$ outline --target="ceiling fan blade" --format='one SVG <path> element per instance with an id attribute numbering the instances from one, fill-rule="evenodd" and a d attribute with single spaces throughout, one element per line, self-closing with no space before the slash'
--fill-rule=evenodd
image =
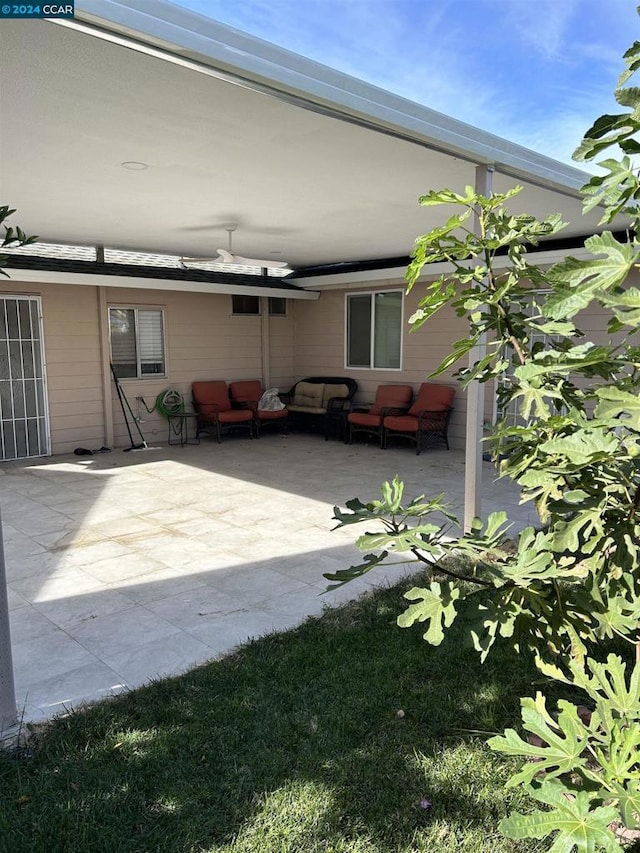
<path id="1" fill-rule="evenodd" d="M 202 263 L 233 263 L 233 261 L 222 257 L 223 255 L 232 258 L 230 254 L 224 250 L 218 250 L 218 255 L 211 257 L 205 257 L 201 256 L 195 257 L 190 257 L 184 256 L 180 258 L 180 262 L 185 263 L 191 263 L 195 264 L 199 262 Z"/>
<path id="2" fill-rule="evenodd" d="M 250 258 L 237 255 L 230 255 L 234 259 L 230 262 L 240 265 L 253 266 L 264 268 L 268 268 L 279 269 L 287 267 L 288 263 L 285 261 L 278 261 L 271 259 L 264 259 Z"/>
<path id="3" fill-rule="evenodd" d="M 179 260 L 184 264 L 211 263 L 216 263 L 240 266 L 246 266 L 257 267 L 265 269 L 283 269 L 288 267 L 287 261 L 279 261 L 271 259 L 262 259 L 252 258 L 236 255 L 224 249 L 217 249 L 218 255 L 210 258 L 204 257 L 183 257 Z"/>

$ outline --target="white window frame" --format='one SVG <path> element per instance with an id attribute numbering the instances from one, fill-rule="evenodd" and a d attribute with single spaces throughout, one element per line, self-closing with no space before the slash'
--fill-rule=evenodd
<path id="1" fill-rule="evenodd" d="M 108 309 L 109 355 L 117 371 L 117 364 L 114 363 L 111 342 L 111 310 L 132 310 L 134 314 L 134 324 L 136 351 L 136 377 L 119 377 L 120 382 L 168 378 L 167 363 L 166 324 L 166 312 L 164 306 L 148 305 L 109 304 Z M 142 373 L 141 366 L 138 314 L 145 311 L 160 312 L 162 323 L 163 373 Z"/>
<path id="2" fill-rule="evenodd" d="M 358 370 L 399 372 L 403 371 L 404 319 L 404 289 L 399 288 L 349 292 L 345 294 L 344 335 L 344 368 L 351 370 Z M 392 293 L 400 293 L 401 297 L 400 326 L 400 344 L 399 367 L 374 367 L 375 341 L 375 296 L 379 294 L 390 294 Z M 371 306 L 371 320 L 369 366 L 356 366 L 348 364 L 349 348 L 349 300 L 351 296 L 370 296 Z"/>

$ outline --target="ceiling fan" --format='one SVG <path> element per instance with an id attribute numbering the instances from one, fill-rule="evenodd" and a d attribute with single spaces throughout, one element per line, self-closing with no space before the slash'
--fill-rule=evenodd
<path id="1" fill-rule="evenodd" d="M 224 228 L 228 233 L 228 245 L 227 249 L 217 248 L 217 257 L 180 257 L 180 263 L 184 268 L 201 263 L 216 263 L 234 265 L 259 267 L 263 269 L 277 269 L 282 270 L 288 267 L 288 262 L 269 259 L 260 259 L 241 256 L 234 253 L 232 247 L 232 234 L 237 228 L 237 223 L 231 223 Z"/>

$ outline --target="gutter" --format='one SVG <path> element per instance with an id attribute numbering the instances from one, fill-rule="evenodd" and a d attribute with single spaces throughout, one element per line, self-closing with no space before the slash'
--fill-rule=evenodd
<path id="1" fill-rule="evenodd" d="M 294 271 L 286 280 L 305 286 L 305 279 L 312 278 L 314 286 L 321 287 L 325 285 L 345 282 L 368 281 L 404 278 L 407 268 L 413 259 L 409 255 L 391 258 L 337 263 L 304 268 Z M 558 263 L 566 258 L 568 254 L 586 259 L 594 256 L 583 247 L 589 235 L 550 239 L 527 247 L 527 254 L 533 263 L 542 264 Z M 445 270 L 450 268 L 448 264 L 442 262 L 426 265 L 423 269 L 423 276 L 438 275 Z M 615 239 L 621 243 L 628 243 L 628 232 L 623 230 L 612 231 Z M 496 253 L 496 257 L 506 258 L 507 249 L 503 248 Z"/>
<path id="2" fill-rule="evenodd" d="M 256 284 L 257 276 L 199 272 L 191 276 L 187 271 L 119 264 L 99 264 L 83 261 L 68 261 L 38 257 L 14 256 L 4 267 L 10 274 L 10 280 L 22 282 L 117 287 L 193 293 L 249 295 L 264 297 L 274 296 L 288 299 L 314 301 L 319 298 L 319 291 L 279 283 L 280 279 L 268 276 L 266 284 Z"/>

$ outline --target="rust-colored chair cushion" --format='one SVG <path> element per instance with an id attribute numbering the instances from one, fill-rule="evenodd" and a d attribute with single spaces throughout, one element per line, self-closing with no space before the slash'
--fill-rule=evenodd
<path id="1" fill-rule="evenodd" d="M 348 414 L 348 420 L 350 424 L 365 427 L 373 427 L 380 426 L 383 413 L 390 409 L 397 409 L 401 411 L 406 411 L 413 395 L 413 388 L 408 385 L 386 385 L 377 387 L 375 402 L 365 411 L 354 411 Z"/>
<path id="2" fill-rule="evenodd" d="M 250 410 L 235 410 L 231 410 L 218 413 L 218 418 L 221 423 L 229 424 L 250 421 L 253 419 L 253 412 Z"/>
<path id="3" fill-rule="evenodd" d="M 229 383 L 229 393 L 234 403 L 255 404 L 256 409 L 263 392 L 262 384 L 260 380 L 242 380 Z"/>
<path id="4" fill-rule="evenodd" d="M 387 416 L 384 420 L 384 425 L 386 429 L 395 431 L 408 432 L 417 432 L 419 423 L 417 417 L 409 415 L 400 415 L 398 416 Z"/>
<path id="5" fill-rule="evenodd" d="M 451 408 L 455 394 L 455 389 L 449 386 L 432 383 L 422 383 L 417 396 L 416 400 L 409 410 L 408 415 L 417 415 L 423 411 L 445 411 Z"/>
<path id="6" fill-rule="evenodd" d="M 203 429 L 215 429 L 218 442 L 220 442 L 222 426 L 229 427 L 236 425 L 246 425 L 251 438 L 253 434 L 253 411 L 244 409 L 233 409 L 225 381 L 220 380 L 192 382 L 192 394 L 194 407 L 198 414 L 197 435 Z"/>
<path id="7" fill-rule="evenodd" d="M 447 432 L 455 391 L 453 387 L 431 383 L 423 383 L 419 390 L 417 399 L 406 415 L 391 415 L 384 417 L 383 423 L 384 431 L 383 441 L 386 447 L 389 438 L 398 432 L 416 442 L 416 452 L 419 454 L 422 447 L 427 441 L 435 439 L 443 441 L 448 450 L 449 446 Z"/>
<path id="8" fill-rule="evenodd" d="M 408 385 L 385 385 L 383 386 L 378 386 L 374 403 L 369 410 L 369 414 L 374 415 L 379 415 L 385 409 L 394 408 L 401 409 L 405 409 L 409 406 L 413 393 L 412 387 Z"/>
<path id="9" fill-rule="evenodd" d="M 394 411 L 399 414 L 407 410 L 413 394 L 412 385 L 382 385 L 377 387 L 375 401 L 369 409 L 362 411 L 356 410 L 348 414 L 347 419 L 349 427 L 348 439 L 350 444 L 354 433 L 359 432 L 370 433 L 379 437 L 381 447 L 383 446 L 382 421 L 385 413 Z"/>
<path id="10" fill-rule="evenodd" d="M 264 391 L 261 380 L 241 380 L 229 383 L 230 395 L 235 405 L 243 409 L 250 411 L 255 419 L 256 434 L 260 438 L 260 428 L 261 424 L 284 420 L 288 417 L 289 411 L 285 408 L 277 410 L 258 409 L 258 405 Z"/>
<path id="11" fill-rule="evenodd" d="M 371 414 L 368 412 L 353 412 L 348 414 L 348 422 L 353 425 L 375 428 L 380 426 L 381 422 L 381 414 Z"/>
<path id="12" fill-rule="evenodd" d="M 200 381 L 192 383 L 192 394 L 194 402 L 202 415 L 211 414 L 232 409 L 232 407 L 227 388 L 226 382 L 221 380 L 215 380 L 211 381 Z"/>

